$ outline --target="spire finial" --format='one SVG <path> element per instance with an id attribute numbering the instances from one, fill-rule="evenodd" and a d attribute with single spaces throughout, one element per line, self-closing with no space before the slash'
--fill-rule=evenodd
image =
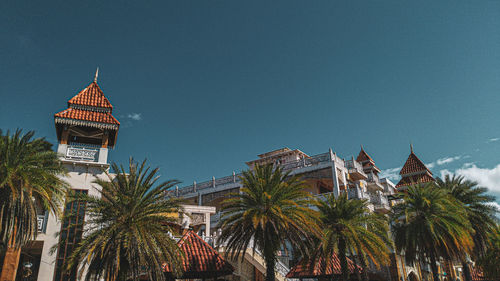
<path id="1" fill-rule="evenodd" d="M 364 150 L 363 146 L 364 145 L 360 144 L 361 150 Z"/>
<path id="2" fill-rule="evenodd" d="M 97 67 L 94 80 L 95 84 L 97 82 L 99 70 L 99 67 Z"/>
<path id="3" fill-rule="evenodd" d="M 413 151 L 413 145 L 410 141 L 410 145 L 411 153 L 415 153 Z"/>

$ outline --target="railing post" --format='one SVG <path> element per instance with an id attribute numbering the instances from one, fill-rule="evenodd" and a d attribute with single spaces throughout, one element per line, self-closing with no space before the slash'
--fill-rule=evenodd
<path id="1" fill-rule="evenodd" d="M 176 192 L 176 197 L 179 197 L 179 188 L 176 184 L 175 188 Z"/>
<path id="2" fill-rule="evenodd" d="M 213 175 L 212 180 L 212 186 L 214 189 L 216 185 L 215 184 L 215 178 Z"/>
<path id="3" fill-rule="evenodd" d="M 193 184 L 193 192 L 194 192 L 198 191 L 196 189 L 196 181 L 194 181 Z"/>

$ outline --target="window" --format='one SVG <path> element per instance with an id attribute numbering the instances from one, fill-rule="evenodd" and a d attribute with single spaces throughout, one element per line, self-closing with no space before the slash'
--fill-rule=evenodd
<path id="1" fill-rule="evenodd" d="M 69 258 L 77 244 L 81 241 L 84 223 L 85 213 L 85 203 L 80 201 L 66 203 L 65 212 L 65 218 L 62 224 L 60 234 L 59 248 L 57 254 L 54 281 L 76 281 L 77 268 L 75 268 L 69 272 L 64 272 L 65 261 Z M 73 190 L 77 193 L 87 193 L 87 190 Z"/>

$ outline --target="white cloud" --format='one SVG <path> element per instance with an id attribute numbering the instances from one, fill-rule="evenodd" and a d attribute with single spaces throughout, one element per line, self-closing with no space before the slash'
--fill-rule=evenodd
<path id="1" fill-rule="evenodd" d="M 449 163 L 453 162 L 462 158 L 462 156 L 456 156 L 454 157 L 448 157 L 442 158 L 437 160 L 436 163 L 439 165 L 449 164 Z"/>
<path id="2" fill-rule="evenodd" d="M 425 164 L 429 169 L 433 169 L 434 167 L 443 165 L 448 164 L 461 159 L 464 158 L 468 158 L 471 156 L 465 155 L 467 156 L 458 155 L 460 156 L 448 157 L 440 158 L 433 162 Z"/>
<path id="3" fill-rule="evenodd" d="M 490 169 L 486 168 L 481 168 L 477 167 L 474 163 L 466 163 L 461 168 L 457 169 L 454 173 L 460 175 L 469 180 L 476 181 L 479 185 L 487 188 L 491 191 L 500 192 L 500 164 Z M 452 173 L 448 170 L 445 169 L 440 171 L 441 175 L 442 176 L 446 174 L 450 174 Z"/>
<path id="4" fill-rule="evenodd" d="M 381 171 L 380 178 L 387 178 L 390 180 L 395 180 L 399 179 L 399 171 L 403 168 L 401 167 L 395 167 L 397 168 L 392 168 L 384 170 Z"/>
<path id="5" fill-rule="evenodd" d="M 142 120 L 142 114 L 140 113 L 130 113 L 132 114 L 128 114 L 127 117 L 128 118 L 129 118 L 136 121 Z"/>
<path id="6" fill-rule="evenodd" d="M 490 138 L 490 140 L 489 138 L 487 142 L 489 143 L 494 142 L 495 142 L 500 140 L 500 138 Z"/>

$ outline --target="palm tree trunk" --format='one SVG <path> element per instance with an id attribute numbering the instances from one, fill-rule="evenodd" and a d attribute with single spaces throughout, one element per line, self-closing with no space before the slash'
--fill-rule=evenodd
<path id="1" fill-rule="evenodd" d="M 340 237 L 338 246 L 339 250 L 339 257 L 342 275 L 341 273 L 341 280 L 343 281 L 347 281 L 349 277 L 349 271 L 347 259 L 346 254 L 346 243 L 345 239 L 341 238 Z M 333 268 L 332 271 L 333 273 Z"/>
<path id="2" fill-rule="evenodd" d="M 431 269 L 433 276 L 433 280 L 436 281 L 440 281 L 439 279 L 439 275 L 438 270 L 437 263 L 436 259 L 435 254 L 432 250 L 430 253 L 430 263 Z"/>
<path id="3" fill-rule="evenodd" d="M 472 278 L 470 268 L 466 260 L 464 259 L 463 258 L 461 262 L 462 264 L 464 279 L 466 281 L 472 281 Z"/>
<path id="4" fill-rule="evenodd" d="M 275 270 L 276 258 L 276 254 L 271 248 L 273 247 L 265 247 L 269 249 L 265 249 L 264 250 L 264 258 L 266 265 L 266 275 L 265 280 L 268 281 L 275 281 Z"/>
<path id="5" fill-rule="evenodd" d="M 14 248 L 8 247 L 5 253 L 5 257 L 4 258 L 2 271 L 0 275 L 0 280 L 5 281 L 14 281 L 16 278 L 17 271 L 19 263 L 21 248 Z"/>

